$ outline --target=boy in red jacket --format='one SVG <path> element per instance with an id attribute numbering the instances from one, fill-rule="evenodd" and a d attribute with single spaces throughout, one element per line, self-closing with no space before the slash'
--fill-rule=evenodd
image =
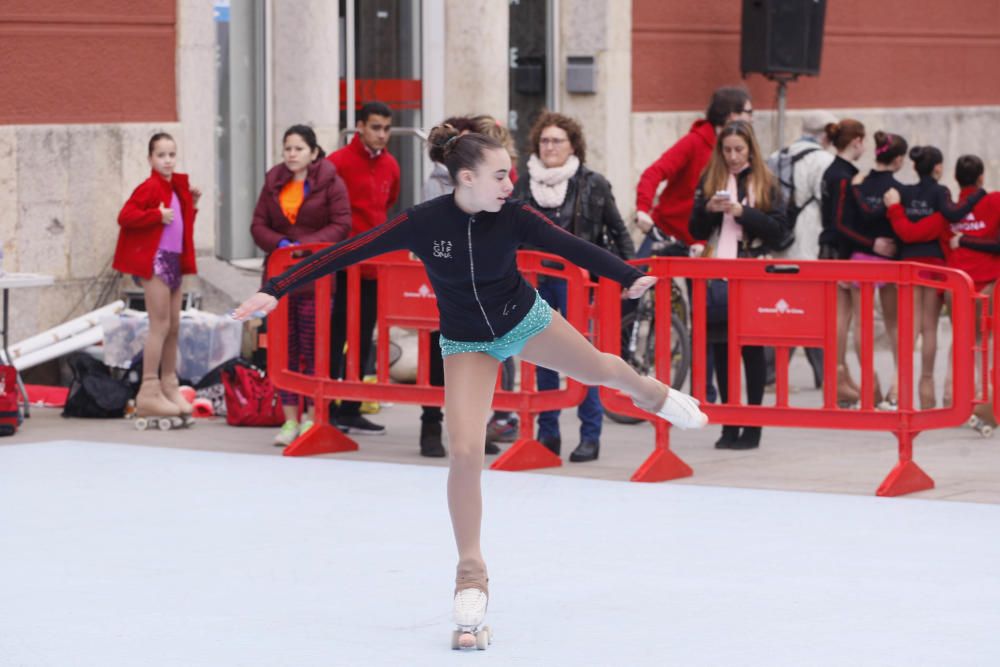
<path id="1" fill-rule="evenodd" d="M 704 120 L 695 121 L 689 132 L 664 153 L 643 172 L 637 187 L 637 226 L 647 235 L 655 224 L 664 234 L 675 237 L 689 246 L 695 242 L 687 229 L 694 201 L 694 194 L 701 174 L 710 159 L 718 131 L 731 120 L 752 121 L 752 107 L 749 94 L 745 89 L 736 87 L 722 87 L 714 92 Z M 637 257 L 647 257 L 644 251 L 652 242 L 648 236 L 638 251 Z M 654 210 L 653 203 L 657 189 L 665 181 L 666 185 Z"/>
<path id="2" fill-rule="evenodd" d="M 399 195 L 400 169 L 397 160 L 388 152 L 387 145 L 391 132 L 392 110 L 382 102 L 368 102 L 361 107 L 356 125 L 357 133 L 349 144 L 331 154 L 327 159 L 335 165 L 340 176 L 346 184 L 351 206 L 352 227 L 350 237 L 361 234 L 386 221 L 388 211 L 395 203 Z M 331 377 L 341 377 L 344 368 L 343 349 L 346 338 L 347 298 L 347 272 L 337 272 L 331 341 Z M 362 364 L 368 358 L 377 317 L 377 285 L 374 272 L 363 269 L 361 291 L 361 330 L 360 357 Z M 360 402 L 344 400 L 332 418 L 342 431 L 363 434 L 385 434 L 385 428 L 370 421 L 360 414 Z"/>
<path id="3" fill-rule="evenodd" d="M 705 119 L 696 121 L 688 133 L 665 152 L 651 165 L 644 170 L 637 187 L 636 210 L 636 225 L 646 235 L 636 254 L 637 258 L 649 257 L 656 238 L 650 233 L 654 225 L 666 235 L 676 238 L 688 247 L 697 243 L 689 233 L 689 221 L 693 208 L 695 191 L 702 173 L 711 158 L 718 132 L 731 120 L 740 120 L 750 122 L 752 118 L 752 105 L 748 91 L 740 87 L 722 87 L 713 92 Z M 710 346 L 707 355 L 707 378 L 713 377 L 714 362 Z M 709 379 L 705 394 L 710 402 L 714 402 L 717 394 L 714 386 Z M 654 209 L 653 204 L 659 186 L 667 182 Z"/>

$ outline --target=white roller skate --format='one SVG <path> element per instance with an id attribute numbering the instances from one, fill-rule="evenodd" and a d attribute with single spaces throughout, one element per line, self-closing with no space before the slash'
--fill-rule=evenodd
<path id="1" fill-rule="evenodd" d="M 162 393 L 166 399 L 178 407 L 183 426 L 190 426 L 194 424 L 193 411 L 193 407 L 182 395 L 179 390 L 179 383 L 176 375 L 171 374 L 162 378 L 160 383 Z"/>
<path id="2" fill-rule="evenodd" d="M 488 600 L 487 593 L 478 588 L 466 588 L 457 592 L 454 599 L 454 618 L 457 628 L 452 634 L 452 649 L 472 649 L 485 650 L 492 641 L 492 633 L 489 626 L 481 625 L 485 617 Z"/>
<path id="3" fill-rule="evenodd" d="M 180 414 L 180 409 L 163 395 L 160 380 L 154 377 L 144 378 L 136 399 L 135 426 L 137 430 L 157 429 L 164 431 L 184 426 L 184 421 Z"/>
<path id="4" fill-rule="evenodd" d="M 694 429 L 704 427 L 708 422 L 708 417 L 700 409 L 698 400 L 673 388 L 667 387 L 668 395 L 664 402 L 655 414 L 681 429 Z"/>
<path id="5" fill-rule="evenodd" d="M 989 438 L 993 436 L 994 427 L 990 424 L 978 416 L 974 414 L 969 417 L 967 425 L 978 432 L 983 438 Z"/>

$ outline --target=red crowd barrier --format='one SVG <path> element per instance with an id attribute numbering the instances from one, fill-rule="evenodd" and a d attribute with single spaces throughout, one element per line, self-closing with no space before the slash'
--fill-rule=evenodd
<path id="1" fill-rule="evenodd" d="M 906 262 L 871 263 L 824 261 L 717 260 L 678 258 L 658 258 L 634 261 L 665 282 L 679 277 L 692 280 L 692 388 L 712 424 L 890 431 L 898 437 L 898 463 L 877 489 L 877 496 L 894 496 L 932 488 L 934 482 L 913 460 L 913 438 L 922 431 L 961 424 L 969 418 L 973 404 L 974 293 L 970 279 L 960 271 Z M 915 410 L 913 404 L 914 370 L 913 289 L 918 286 L 931 287 L 951 294 L 953 339 L 953 405 L 942 409 Z M 876 410 L 874 404 L 874 287 L 881 282 L 898 286 L 898 410 Z M 837 357 L 837 299 L 838 283 L 860 283 L 861 307 L 861 408 L 839 408 L 836 393 Z M 706 404 L 706 280 L 728 279 L 728 309 L 729 401 L 724 404 Z M 788 357 L 794 347 L 822 348 L 824 355 L 823 407 L 789 406 Z M 761 345 L 776 348 L 776 404 L 756 406 L 743 404 L 741 347 Z M 692 475 L 691 469 L 670 449 L 668 426 L 657 418 L 655 450 L 631 478 L 635 481 L 661 481 Z M 599 288 L 599 345 L 605 352 L 620 353 L 620 285 L 602 278 Z M 670 289 L 660 289 L 655 294 L 655 333 L 657 349 L 670 349 Z M 618 392 L 602 387 L 602 401 L 610 410 L 648 419 L 650 415 L 634 407 L 631 401 Z M 669 384 L 670 355 L 657 354 L 656 375 Z"/>
<path id="2" fill-rule="evenodd" d="M 403 252 L 388 254 L 347 270 L 347 350 L 344 380 L 327 378 L 330 359 L 330 327 L 333 275 L 316 281 L 315 376 L 288 369 L 288 304 L 283 298 L 269 317 L 268 344 L 268 373 L 276 387 L 310 397 L 315 403 L 315 426 L 284 449 L 285 456 L 300 456 L 358 450 L 357 443 L 328 422 L 328 404 L 334 400 L 380 401 L 443 406 L 444 388 L 430 386 L 430 333 L 438 328 L 436 296 L 422 264 Z M 520 470 L 561 465 L 561 459 L 534 439 L 534 416 L 543 411 L 574 407 L 583 400 L 587 388 L 572 380 L 561 390 L 537 391 L 533 364 L 521 361 L 521 387 L 516 391 L 496 390 L 493 403 L 494 409 L 518 412 L 520 419 L 519 439 L 490 466 L 494 470 Z M 588 290 L 590 283 L 585 273 L 578 267 L 552 255 L 521 250 L 518 254 L 518 268 L 533 285 L 541 275 L 566 281 L 568 298 L 567 320 L 585 334 L 589 323 Z M 363 382 L 360 373 L 360 270 L 364 265 L 376 267 L 378 283 L 377 356 L 377 382 Z M 396 326 L 418 330 L 417 380 L 415 384 L 392 383 L 389 377 L 389 329 Z M 277 250 L 269 259 L 268 275 L 275 275 L 300 260 L 297 256 L 324 248 L 321 243 Z"/>

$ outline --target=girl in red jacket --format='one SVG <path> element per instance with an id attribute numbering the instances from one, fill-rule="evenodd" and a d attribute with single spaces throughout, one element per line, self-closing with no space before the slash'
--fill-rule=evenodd
<path id="1" fill-rule="evenodd" d="M 346 187 L 333 164 L 325 159 L 312 128 L 305 125 L 294 125 L 285 132 L 283 139 L 283 162 L 268 170 L 254 213 L 251 232 L 257 245 L 269 255 L 279 248 L 307 243 L 333 243 L 346 239 L 351 229 L 351 210 Z M 290 369 L 313 374 L 316 307 L 313 292 L 307 289 L 290 295 L 288 346 Z M 312 406 L 300 424 L 298 417 L 299 396 L 290 392 L 280 391 L 286 420 L 274 441 L 278 447 L 288 445 L 312 426 Z"/>
<path id="2" fill-rule="evenodd" d="M 120 229 L 113 265 L 116 270 L 132 275 L 143 288 L 150 327 L 144 349 L 142 383 L 136 399 L 137 416 L 174 417 L 191 415 L 192 407 L 179 393 L 176 373 L 181 299 L 181 275 L 196 273 L 193 239 L 193 227 L 201 191 L 190 187 L 187 175 L 174 172 L 177 150 L 175 140 L 168 133 L 156 133 L 149 141 L 148 160 L 152 170 L 150 177 L 137 187 L 123 207 L 118 218 Z"/>

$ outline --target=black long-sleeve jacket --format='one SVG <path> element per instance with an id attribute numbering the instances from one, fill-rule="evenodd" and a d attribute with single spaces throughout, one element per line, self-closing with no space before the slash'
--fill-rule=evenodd
<path id="1" fill-rule="evenodd" d="M 857 204 L 852 191 L 852 180 L 859 170 L 849 161 L 838 155 L 823 174 L 821 210 L 823 231 L 820 236 L 820 247 L 834 248 L 835 255 L 842 259 L 847 259 L 855 248 L 860 248 L 870 252 L 873 240 L 859 233 L 856 228 L 858 215 Z"/>
<path id="2" fill-rule="evenodd" d="M 743 237 L 740 250 L 740 256 L 758 256 L 779 248 L 788 235 L 787 220 L 782 202 L 780 189 L 774 185 L 771 192 L 771 203 L 768 211 L 744 205 L 742 215 L 734 220 L 743 227 Z M 723 217 L 722 212 L 714 213 L 707 210 L 706 204 L 714 193 L 704 193 L 704 177 L 700 180 L 696 190 L 694 204 L 689 222 L 689 231 L 692 237 L 699 240 L 708 240 L 717 229 L 721 228 Z M 747 169 L 737 175 L 737 196 L 740 202 L 746 201 L 746 183 L 751 171 Z"/>
<path id="3" fill-rule="evenodd" d="M 917 221 L 939 212 L 948 222 L 953 223 L 960 221 L 971 212 L 973 208 L 986 193 L 981 189 L 960 204 L 953 203 L 949 190 L 930 176 L 923 176 L 917 184 L 903 186 L 900 190 L 901 202 L 910 221 Z M 900 252 L 900 259 L 931 257 L 944 259 L 944 254 L 939 243 L 936 240 L 903 245 Z"/>
<path id="4" fill-rule="evenodd" d="M 860 185 L 852 187 L 852 194 L 857 204 L 858 212 L 855 229 L 859 236 L 867 240 L 859 245 L 864 252 L 872 252 L 876 238 L 886 237 L 893 239 L 899 248 L 899 241 L 888 218 L 883 199 L 886 192 L 894 188 L 900 191 L 906 187 L 896 180 L 892 172 L 872 169 Z"/>
<path id="5" fill-rule="evenodd" d="M 301 285 L 351 265 L 387 252 L 405 249 L 415 254 L 423 263 L 436 294 L 442 335 L 455 341 L 490 341 L 499 338 L 515 327 L 529 311 L 536 297 L 535 291 L 516 269 L 516 251 L 520 245 L 529 245 L 554 253 L 583 268 L 612 279 L 627 287 L 644 274 L 607 251 L 579 238 L 557 226 L 528 204 L 515 200 L 506 201 L 498 213 L 464 213 L 455 203 L 452 193 L 410 208 L 392 220 L 311 256 L 269 281 L 262 291 L 278 298 Z"/>

